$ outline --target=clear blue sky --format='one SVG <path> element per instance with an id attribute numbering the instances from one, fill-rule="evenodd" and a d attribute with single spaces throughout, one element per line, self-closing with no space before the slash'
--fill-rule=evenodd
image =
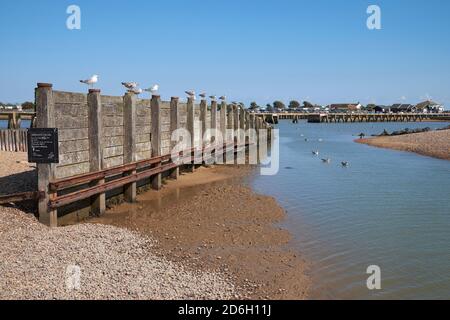
<path id="1" fill-rule="evenodd" d="M 34 1 L 0 1 L 0 101 L 17 102 L 33 99 L 36 82 L 51 82 L 57 90 L 87 92 L 78 81 L 96 73 L 102 76 L 98 85 L 104 94 L 122 95 L 121 81 L 137 81 L 146 86 L 157 82 L 161 87 L 160 93 L 165 100 L 174 95 L 183 96 L 186 89 L 226 95 L 232 100 L 248 102 L 254 100 L 261 104 L 275 100 L 306 99 L 316 103 L 347 102 L 355 101 L 385 103 L 404 102 L 415 103 L 429 96 L 450 107 L 450 1 L 442 0 L 319 0 L 311 1 L 291 0 L 153 0 L 149 1 L 55 0 Z M 66 28 L 66 9 L 71 3 L 81 7 L 83 29 L 71 31 Z M 378 4 L 382 11 L 382 30 L 371 31 L 366 28 L 367 10 L 369 4 Z"/>

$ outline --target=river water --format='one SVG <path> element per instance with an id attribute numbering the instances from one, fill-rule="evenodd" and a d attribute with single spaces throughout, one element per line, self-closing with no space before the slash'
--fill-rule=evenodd
<path id="1" fill-rule="evenodd" d="M 274 176 L 255 176 L 252 183 L 257 192 L 274 196 L 287 211 L 288 217 L 282 226 L 288 228 L 294 236 L 293 243 L 311 263 L 310 273 L 314 283 L 312 298 L 352 299 L 450 299 L 450 161 L 440 160 L 405 152 L 376 148 L 352 142 L 358 133 L 379 134 L 385 129 L 392 131 L 406 128 L 443 127 L 449 123 L 373 123 L 309 124 L 305 122 L 293 124 L 289 121 L 283 121 L 279 124 L 280 134 L 280 172 Z M 366 272 L 370 265 L 378 265 L 381 270 L 381 290 L 369 290 L 365 282 L 369 276 Z M 331 164 L 323 163 L 320 158 L 331 158 Z M 341 167 L 341 161 L 349 161 L 350 167 Z M 311 150 L 320 150 L 320 157 L 313 155 Z"/>

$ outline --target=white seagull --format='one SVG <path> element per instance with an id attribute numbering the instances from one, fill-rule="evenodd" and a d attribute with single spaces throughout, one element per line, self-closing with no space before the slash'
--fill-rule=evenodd
<path id="1" fill-rule="evenodd" d="M 196 94 L 194 90 L 189 90 L 184 92 L 188 95 L 188 97 L 193 99 L 194 101 L 196 98 Z"/>
<path id="2" fill-rule="evenodd" d="M 202 93 L 198 95 L 200 96 L 200 97 L 204 99 L 205 97 L 206 99 L 206 93 Z"/>
<path id="3" fill-rule="evenodd" d="M 140 85 L 136 82 L 122 82 L 121 84 L 126 88 L 130 90 L 132 90 L 139 86 Z"/>
<path id="4" fill-rule="evenodd" d="M 222 96 L 219 98 L 221 101 L 225 101 L 226 100 L 226 96 Z"/>
<path id="5" fill-rule="evenodd" d="M 319 151 L 312 151 L 313 155 L 318 156 L 319 155 Z"/>
<path id="6" fill-rule="evenodd" d="M 80 82 L 88 85 L 92 88 L 94 84 L 98 82 L 99 75 L 98 77 L 98 75 L 94 75 L 90 78 L 85 80 L 80 80 Z"/>
<path id="7" fill-rule="evenodd" d="M 214 95 L 212 95 L 208 97 L 210 98 L 210 99 L 214 101 L 216 100 L 216 96 Z"/>
<path id="8" fill-rule="evenodd" d="M 147 89 L 144 89 L 144 91 L 149 92 L 153 95 L 153 94 L 157 93 L 158 89 L 159 91 L 159 86 L 160 85 L 156 84 Z"/>
<path id="9" fill-rule="evenodd" d="M 331 159 L 330 158 L 326 158 L 321 160 L 325 163 L 330 163 L 331 161 Z"/>
<path id="10" fill-rule="evenodd" d="M 144 91 L 140 88 L 131 88 L 133 89 L 129 89 L 128 92 L 133 93 L 137 95 L 144 93 L 142 92 Z"/>

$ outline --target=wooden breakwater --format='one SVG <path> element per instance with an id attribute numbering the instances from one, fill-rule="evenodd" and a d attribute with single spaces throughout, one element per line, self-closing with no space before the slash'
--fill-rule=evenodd
<path id="1" fill-rule="evenodd" d="M 57 128 L 59 137 L 59 164 L 37 164 L 39 198 L 38 203 L 39 219 L 42 223 L 57 227 L 59 219 L 81 206 L 89 210 L 89 214 L 98 215 L 106 211 L 106 198 L 120 194 L 125 201 L 135 202 L 138 185 L 144 183 L 157 190 L 161 188 L 163 177 L 176 179 L 181 169 L 194 170 L 205 154 L 211 154 L 218 158 L 230 153 L 234 155 L 247 145 L 249 141 L 248 136 L 237 136 L 230 132 L 242 131 L 259 133 L 267 131 L 270 137 L 270 126 L 260 118 L 235 105 L 230 105 L 223 101 L 219 104 L 212 100 L 209 105 L 205 99 L 197 103 L 190 97 L 185 103 L 173 96 L 170 101 L 162 101 L 158 95 L 154 95 L 149 99 L 140 99 L 132 92 L 120 97 L 101 95 L 100 90 L 91 89 L 88 94 L 54 91 L 51 84 L 38 84 L 36 91 L 36 128 Z M 182 129 L 189 132 L 190 142 L 183 152 L 183 157 L 188 159 L 188 164 L 174 163 L 171 152 L 177 143 L 171 140 L 174 130 Z M 223 140 L 212 141 L 206 134 L 211 128 L 221 133 Z"/>
<path id="2" fill-rule="evenodd" d="M 27 139 L 27 135 L 28 129 L 0 129 L 0 151 L 17 152 L 27 152 L 28 148 Z"/>

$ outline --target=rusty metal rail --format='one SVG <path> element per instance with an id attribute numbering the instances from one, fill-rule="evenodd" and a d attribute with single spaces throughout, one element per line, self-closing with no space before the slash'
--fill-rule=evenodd
<path id="1" fill-rule="evenodd" d="M 49 183 L 49 191 L 54 194 L 50 197 L 49 204 L 49 209 L 54 210 L 77 201 L 83 200 L 99 194 L 104 193 L 153 176 L 177 168 L 179 165 L 171 161 L 172 155 L 164 155 L 100 171 L 57 180 Z M 249 146 L 247 144 L 241 145 L 225 144 L 219 152 L 217 146 L 209 146 L 199 150 L 194 148 L 179 153 L 180 157 L 189 159 L 191 164 L 197 159 L 195 153 L 199 151 L 203 155 L 205 151 L 214 152 L 216 156 L 232 151 L 235 152 L 240 148 Z M 120 175 L 125 174 L 122 177 L 77 191 L 62 195 L 57 195 L 58 191 L 64 190 L 70 188 L 99 181 L 108 178 Z M 140 169 L 145 169 L 139 172 L 135 172 Z"/>
<path id="2" fill-rule="evenodd" d="M 14 203 L 21 202 L 29 200 L 37 200 L 45 195 L 44 194 L 43 192 L 33 191 L 32 192 L 16 193 L 17 194 L 5 195 L 1 195 L 0 198 L 0 205 L 3 204 Z"/>

